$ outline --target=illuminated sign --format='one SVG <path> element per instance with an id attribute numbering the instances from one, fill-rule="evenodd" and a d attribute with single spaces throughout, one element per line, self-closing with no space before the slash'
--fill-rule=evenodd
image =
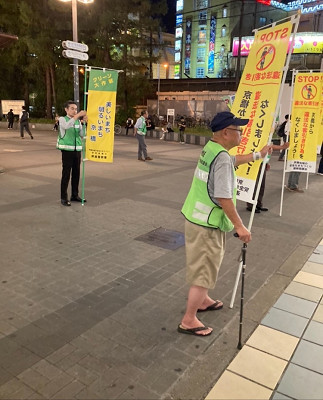
<path id="1" fill-rule="evenodd" d="M 266 5 L 270 5 L 271 4 L 271 0 L 257 0 L 258 3 L 261 3 Z"/>
<path id="2" fill-rule="evenodd" d="M 176 40 L 178 38 L 182 38 L 183 33 L 183 29 L 181 27 L 177 27 L 179 28 L 176 28 L 175 35 Z"/>
<path id="3" fill-rule="evenodd" d="M 210 32 L 209 45 L 208 64 L 208 73 L 214 73 L 214 61 L 215 47 L 216 27 L 216 20 L 215 16 L 212 15 L 211 17 L 210 26 Z"/>
<path id="4" fill-rule="evenodd" d="M 311 54 L 321 54 L 323 51 L 323 33 L 296 33 L 295 37 L 295 41 L 292 54 L 308 53 Z M 241 42 L 241 56 L 248 56 L 251 46 L 254 40 L 254 36 L 250 36 L 246 37 L 242 37 Z M 239 42 L 238 38 L 233 38 L 232 55 L 234 56 L 238 56 L 238 48 Z"/>
<path id="5" fill-rule="evenodd" d="M 183 10 L 183 0 L 177 0 L 176 5 L 176 10 L 177 12 Z"/>
<path id="6" fill-rule="evenodd" d="M 274 7 L 282 9 L 285 11 L 290 11 L 300 9 L 300 10 L 302 14 L 311 13 L 315 13 L 321 10 L 323 10 L 323 3 L 319 1 L 307 0 L 301 0 L 289 2 L 286 4 L 282 3 L 279 1 L 271 0 L 270 5 Z M 307 4 L 311 4 L 313 5 L 304 6 Z M 264 1 L 260 1 L 258 2 L 262 2 Z"/>
<path id="7" fill-rule="evenodd" d="M 183 22 L 183 14 L 177 14 L 176 17 L 176 26 L 179 25 L 181 25 Z"/>

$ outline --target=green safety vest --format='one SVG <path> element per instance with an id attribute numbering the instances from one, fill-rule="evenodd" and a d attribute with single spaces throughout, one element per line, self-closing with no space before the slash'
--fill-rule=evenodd
<path id="1" fill-rule="evenodd" d="M 202 152 L 195 171 L 191 187 L 181 211 L 187 220 L 193 223 L 206 227 L 213 228 L 217 228 L 225 232 L 231 231 L 234 227 L 232 223 L 221 207 L 214 203 L 208 193 L 208 185 L 210 168 L 216 157 L 222 152 L 227 152 L 221 145 L 210 140 L 205 146 Z M 236 205 L 236 186 L 233 195 L 233 201 Z M 232 165 L 234 176 L 235 176 L 234 168 Z"/>
<path id="2" fill-rule="evenodd" d="M 82 151 L 82 139 L 80 135 L 82 131 L 82 126 L 80 121 L 76 119 L 74 126 L 66 130 L 63 139 L 60 135 L 59 131 L 57 142 L 57 146 L 56 146 L 59 150 L 72 151 Z M 71 119 L 67 116 L 64 117 L 66 121 L 67 122 Z"/>

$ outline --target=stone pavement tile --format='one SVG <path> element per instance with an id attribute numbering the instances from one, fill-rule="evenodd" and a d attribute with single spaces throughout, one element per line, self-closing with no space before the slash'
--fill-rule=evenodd
<path id="1" fill-rule="evenodd" d="M 48 384 L 38 389 L 39 393 L 47 398 L 51 398 L 52 397 L 66 386 L 73 381 L 73 377 L 63 372 L 62 373 L 52 380 L 48 382 Z"/>
<path id="2" fill-rule="evenodd" d="M 248 380 L 229 371 L 225 371 L 205 399 L 206 400 L 265 400 L 270 399 L 272 392 L 271 390 Z"/>
<path id="3" fill-rule="evenodd" d="M 273 306 L 275 308 L 289 312 L 298 315 L 302 316 L 309 319 L 312 315 L 317 305 L 317 303 L 302 299 L 298 297 L 293 296 L 283 293 L 277 301 Z"/>
<path id="4" fill-rule="evenodd" d="M 101 399 L 116 399 L 130 387 L 128 386 L 132 386 L 133 384 L 129 377 L 121 377 L 116 379 L 112 382 L 105 379 L 100 378 L 95 381 L 90 385 L 88 386 L 88 390 L 96 394 Z"/>
<path id="5" fill-rule="evenodd" d="M 261 324 L 269 327 L 286 333 L 297 337 L 301 336 L 308 322 L 306 318 L 293 314 L 275 308 L 271 308 L 268 313 L 261 322 Z"/>
<path id="6" fill-rule="evenodd" d="M 314 274 L 323 276 L 323 263 L 318 263 L 307 261 L 309 262 L 306 262 L 302 269 L 302 271 L 307 272 Z"/>
<path id="7" fill-rule="evenodd" d="M 36 355 L 25 348 L 21 347 L 15 351 L 9 354 L 4 354 L 0 359 L 0 363 L 3 369 L 7 370 L 10 373 L 15 376 L 34 365 L 35 364 L 40 361 L 41 358 Z"/>
<path id="8" fill-rule="evenodd" d="M 305 284 L 323 289 L 323 276 L 320 276 L 306 272 L 301 271 L 295 276 L 294 281 L 299 282 Z"/>
<path id="9" fill-rule="evenodd" d="M 41 388 L 48 384 L 51 380 L 38 372 L 30 368 L 28 369 L 27 369 L 17 376 L 18 379 L 30 387 L 34 390 L 37 391 Z"/>
<path id="10" fill-rule="evenodd" d="M 66 373 L 72 376 L 80 382 L 86 385 L 89 385 L 97 379 L 98 379 L 99 375 L 96 373 L 78 364 L 73 365 L 73 366 L 66 370 Z"/>
<path id="11" fill-rule="evenodd" d="M 309 261 L 317 263 L 323 264 L 323 246 L 319 245 L 313 252 L 311 256 L 309 257 Z"/>
<path id="12" fill-rule="evenodd" d="M 63 359 L 76 350 L 76 348 L 69 343 L 68 343 L 62 347 L 51 354 L 47 357 L 46 356 L 46 360 L 53 364 L 57 363 L 58 362 Z"/>
<path id="13" fill-rule="evenodd" d="M 9 381 L 13 378 L 13 375 L 11 374 L 7 371 L 0 367 L 0 386 L 5 383 Z"/>
<path id="14" fill-rule="evenodd" d="M 54 363 L 53 364 L 58 368 L 64 371 L 65 371 L 77 363 L 78 363 L 84 358 L 88 355 L 88 353 L 82 349 L 77 349 L 63 358 Z M 50 360 L 50 356 L 46 359 Z"/>
<path id="15" fill-rule="evenodd" d="M 322 305 L 320 304 L 317 309 L 313 317 L 313 321 L 314 319 L 315 321 L 323 323 L 323 303 Z"/>
<path id="16" fill-rule="evenodd" d="M 137 399 L 144 400 L 158 400 L 160 399 L 160 395 L 153 392 L 152 391 L 136 382 L 132 385 L 129 385 L 129 386 L 126 391 L 121 394 L 118 398 L 118 399 L 123 400 L 128 400 L 132 399 L 139 400 Z"/>
<path id="17" fill-rule="evenodd" d="M 286 370 L 283 376 L 279 385 L 276 390 L 294 399 L 309 400 L 322 400 L 323 396 L 323 375 L 317 373 L 293 364 L 290 364 Z"/>
<path id="18" fill-rule="evenodd" d="M 280 393 L 276 392 L 275 391 L 274 397 L 273 395 L 272 400 L 287 400 L 291 399 L 291 398 L 284 395 Z"/>
<path id="19" fill-rule="evenodd" d="M 315 321 L 311 321 L 306 330 L 304 336 L 303 334 L 303 339 L 313 342 L 322 346 L 323 346 L 323 323 L 320 323 Z"/>
<path id="20" fill-rule="evenodd" d="M 247 342 L 247 345 L 263 351 L 272 355 L 283 359 L 288 361 L 293 353 L 299 341 L 295 336 L 289 335 L 271 328 L 261 325 L 259 325 Z"/>
<path id="21" fill-rule="evenodd" d="M 227 369 L 255 382 L 263 385 L 269 388 L 274 389 L 288 362 L 285 361 L 248 346 L 244 346 L 231 363 Z"/>
<path id="22" fill-rule="evenodd" d="M 47 361 L 47 360 L 44 359 L 33 365 L 31 369 L 38 372 L 38 373 L 47 378 L 51 380 L 57 377 L 61 372 L 61 370 L 56 367 L 52 364 Z"/>
<path id="23" fill-rule="evenodd" d="M 25 385 L 25 383 L 16 378 L 14 378 L 9 381 L 3 385 L 0 386 L 0 399 L 6 400 L 9 399 L 25 399 L 31 396 L 34 392 L 31 388 Z"/>
<path id="24" fill-rule="evenodd" d="M 102 398 L 97 394 L 91 391 L 86 387 L 84 389 L 77 394 L 78 395 L 74 397 L 77 399 L 84 400 L 95 400 L 99 399 L 102 400 Z"/>
<path id="25" fill-rule="evenodd" d="M 299 345 L 294 355 L 291 360 L 291 362 L 298 365 L 312 370 L 319 373 L 323 374 L 323 347 L 314 343 L 309 342 L 304 340 L 301 340 Z"/>
<path id="26" fill-rule="evenodd" d="M 61 400 L 62 399 L 72 399 L 77 396 L 77 394 L 85 388 L 85 385 L 80 382 L 76 380 L 74 380 L 54 395 L 52 398 Z"/>
<path id="27" fill-rule="evenodd" d="M 284 293 L 299 297 L 310 301 L 317 302 L 319 301 L 322 296 L 323 292 L 323 290 L 322 289 L 307 285 L 293 281 L 292 281 L 288 287 L 286 288 Z"/>

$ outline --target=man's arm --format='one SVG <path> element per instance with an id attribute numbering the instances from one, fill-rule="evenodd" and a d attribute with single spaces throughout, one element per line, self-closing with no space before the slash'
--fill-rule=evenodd
<path id="1" fill-rule="evenodd" d="M 237 211 L 232 199 L 226 198 L 217 198 L 217 200 L 219 204 L 222 208 L 223 210 L 234 226 L 236 232 L 239 236 L 239 239 L 244 242 L 247 243 L 251 240 L 251 234 L 245 226 L 244 226 L 242 221 Z"/>
<path id="2" fill-rule="evenodd" d="M 253 152 L 248 154 L 242 155 L 236 155 L 235 158 L 235 166 L 238 166 L 242 164 L 254 161 L 254 154 Z M 261 157 L 258 159 L 262 158 L 263 159 L 268 154 L 266 153 L 271 154 L 272 152 L 272 145 L 266 145 L 259 152 Z"/>

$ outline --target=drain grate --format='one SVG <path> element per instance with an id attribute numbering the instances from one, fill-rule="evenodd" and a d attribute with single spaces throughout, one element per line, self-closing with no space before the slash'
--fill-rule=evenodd
<path id="1" fill-rule="evenodd" d="M 154 230 L 138 237 L 134 239 L 140 241 L 166 249 L 171 250 L 175 250 L 185 244 L 184 234 L 180 232 L 169 230 L 161 227 Z"/>

